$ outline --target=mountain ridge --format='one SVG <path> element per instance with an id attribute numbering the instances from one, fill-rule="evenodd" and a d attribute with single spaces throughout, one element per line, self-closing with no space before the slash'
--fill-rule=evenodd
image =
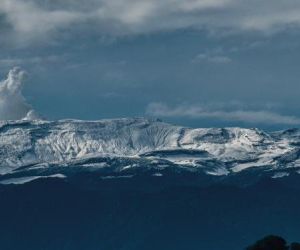
<path id="1" fill-rule="evenodd" d="M 300 173 L 300 129 L 292 129 L 268 133 L 256 128 L 251 129 L 234 127 L 228 128 L 191 128 L 178 126 L 166 123 L 158 119 L 134 118 L 121 118 L 119 119 L 106 119 L 95 121 L 69 120 L 48 121 L 42 120 L 32 120 L 4 121 L 0 122 L 0 183 L 7 183 L 7 179 L 30 174 L 34 174 L 30 178 L 38 176 L 67 176 L 71 168 L 74 173 L 75 166 L 86 171 L 105 171 L 110 174 L 149 170 L 154 171 L 159 175 L 162 169 L 170 168 L 215 176 L 228 176 L 254 169 L 265 172 L 270 172 L 272 178 L 282 178 L 289 175 L 291 171 L 296 174 Z M 56 168 L 61 170 L 54 172 Z M 60 168 L 64 168 L 63 173 Z"/>

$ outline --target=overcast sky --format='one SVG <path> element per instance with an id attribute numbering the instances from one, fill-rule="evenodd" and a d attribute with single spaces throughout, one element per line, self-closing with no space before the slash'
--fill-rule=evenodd
<path id="1" fill-rule="evenodd" d="M 21 119 L 25 112 L 34 110 L 48 119 L 75 118 L 84 119 L 94 119 L 134 116 L 153 116 L 178 124 L 201 127 L 214 126 L 219 127 L 230 126 L 257 127 L 267 129 L 277 129 L 300 126 L 300 69 L 300 0 L 254 0 L 250 1 L 230 0 L 116 0 L 83 0 L 0 0 L 0 72 L 2 81 L 0 87 L 0 119 Z M 10 79 L 5 80 L 10 69 L 12 69 Z"/>

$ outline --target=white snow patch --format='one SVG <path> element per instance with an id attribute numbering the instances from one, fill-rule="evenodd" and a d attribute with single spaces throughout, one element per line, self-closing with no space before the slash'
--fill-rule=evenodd
<path id="1" fill-rule="evenodd" d="M 0 180 L 0 184 L 5 184 L 3 185 L 12 184 L 24 184 L 32 181 L 37 179 L 54 178 L 66 178 L 66 176 L 62 174 L 53 174 L 55 175 L 43 176 L 29 176 L 25 177 L 13 178 L 1 181 Z"/>
<path id="2" fill-rule="evenodd" d="M 121 171 L 130 169 L 131 168 L 137 167 L 139 165 L 135 164 L 131 164 L 133 165 L 128 165 L 121 168 Z"/>
<path id="3" fill-rule="evenodd" d="M 286 172 L 280 172 L 275 174 L 271 177 L 274 178 L 281 178 L 289 176 L 290 174 Z"/>
<path id="4" fill-rule="evenodd" d="M 223 168 L 217 168 L 217 169 L 210 171 L 206 171 L 206 173 L 210 175 L 219 176 L 228 175 L 230 173 L 227 169 Z"/>
<path id="5" fill-rule="evenodd" d="M 162 177 L 164 175 L 160 173 L 155 173 L 151 176 L 160 177 Z"/>
<path id="6" fill-rule="evenodd" d="M 101 179 L 112 179 L 127 178 L 131 178 L 135 176 L 133 175 L 123 175 L 121 176 L 109 176 L 101 177 Z"/>
<path id="7" fill-rule="evenodd" d="M 91 168 L 104 168 L 110 166 L 105 162 L 101 162 L 99 163 L 95 163 L 83 164 L 80 166 Z"/>
<path id="8" fill-rule="evenodd" d="M 232 168 L 230 169 L 234 172 L 239 172 L 248 168 L 255 167 L 263 167 L 269 164 L 271 164 L 272 161 L 271 161 L 267 159 L 263 159 L 263 160 L 255 162 L 242 163 L 238 164 Z"/>

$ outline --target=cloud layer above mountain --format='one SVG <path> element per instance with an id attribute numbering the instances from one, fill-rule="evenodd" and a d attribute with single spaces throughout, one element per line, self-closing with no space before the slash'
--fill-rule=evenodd
<path id="1" fill-rule="evenodd" d="M 237 109 L 225 110 L 227 109 L 219 109 L 198 105 L 186 105 L 171 107 L 165 104 L 161 103 L 150 103 L 147 109 L 147 114 L 158 117 L 181 117 L 197 119 L 214 119 L 226 121 L 235 121 L 253 124 L 272 124 L 291 125 L 300 125 L 300 118 L 294 116 L 282 115 L 278 113 L 268 110 Z"/>
<path id="2" fill-rule="evenodd" d="M 158 0 L 86 0 L 83 5 L 81 0 L 57 0 L 53 1 L 47 0 L 43 1 L 35 0 L 2 0 L 0 7 L 0 28 L 2 32 L 6 32 L 6 36 L 25 41 L 45 39 L 64 30 L 88 29 L 95 33 L 117 35 L 146 33 L 159 31 L 191 28 L 208 30 L 213 31 L 221 29 L 232 31 L 260 31 L 269 33 L 283 28 L 300 26 L 300 2 L 292 0 L 281 1 L 257 0 L 250 1 L 230 0 Z"/>

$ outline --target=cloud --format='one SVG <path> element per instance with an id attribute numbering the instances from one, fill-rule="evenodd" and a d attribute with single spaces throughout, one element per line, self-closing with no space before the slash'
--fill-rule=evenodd
<path id="1" fill-rule="evenodd" d="M 2 0 L 0 7 L 0 26 L 7 31 L 5 36 L 12 37 L 23 42 L 37 40 L 48 41 L 49 37 L 82 28 L 101 34 L 118 35 L 136 34 L 189 28 L 207 30 L 217 30 L 221 29 L 240 32 L 249 31 L 273 32 L 291 27 L 300 27 L 300 2 L 292 0 L 275 0 L 271 1 L 265 0 L 242 1 L 238 0 L 156 0 L 86 0 L 84 6 L 81 0 L 59 0 L 53 1 L 27 0 Z M 216 60 L 223 60 L 222 57 Z"/>
<path id="2" fill-rule="evenodd" d="M 204 62 L 220 64 L 226 64 L 232 62 L 232 60 L 229 56 L 225 55 L 222 49 L 215 49 L 217 50 L 208 51 L 199 54 L 191 61 L 194 63 L 199 63 Z"/>
<path id="3" fill-rule="evenodd" d="M 153 116 L 162 117 L 184 117 L 197 119 L 201 118 L 210 119 L 216 119 L 226 121 L 235 121 L 256 124 L 262 124 L 299 125 L 300 123 L 300 118 L 293 116 L 282 115 L 272 111 L 268 110 L 247 110 L 243 109 L 227 110 L 217 109 L 213 107 L 206 106 L 196 105 L 185 105 L 170 107 L 162 103 L 150 103 L 147 108 L 146 113 Z"/>
<path id="4" fill-rule="evenodd" d="M 66 63 L 66 55 L 62 54 L 64 55 L 51 55 L 45 56 L 25 57 L 14 57 L 0 58 L 0 68 L 2 67 L 7 68 L 11 68 L 15 66 L 15 65 L 24 66 L 38 65 L 38 66 L 50 64 L 56 64 L 60 62 L 62 63 Z"/>
<path id="5" fill-rule="evenodd" d="M 11 27 L 11 32 L 17 40 L 21 40 L 26 43 L 35 40 L 43 40 L 48 39 L 44 36 L 51 34 L 61 28 L 70 26 L 80 21 L 81 14 L 75 12 L 62 9 L 54 10 L 48 10 L 41 7 L 37 5 L 37 1 L 9 0 L 2 0 L 0 7 L 0 14 L 4 15 L 5 23 Z"/>
<path id="6" fill-rule="evenodd" d="M 30 104 L 28 104 L 26 100 L 22 94 L 22 88 L 24 80 L 26 73 L 19 68 L 16 67 L 9 71 L 9 72 L 6 80 L 0 82 L 0 120 L 14 120 L 26 118 L 27 119 L 33 119 L 37 117 L 35 113 Z"/>

